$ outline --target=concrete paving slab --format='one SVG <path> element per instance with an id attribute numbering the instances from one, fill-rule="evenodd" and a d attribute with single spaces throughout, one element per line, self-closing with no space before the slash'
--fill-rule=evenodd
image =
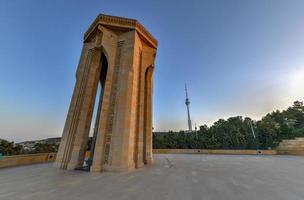
<path id="1" fill-rule="evenodd" d="M 42 164 L 4 169 L 0 170 L 0 200 L 34 200 L 38 199 L 49 200 L 80 200 L 84 199 L 95 200 L 170 200 L 192 200 L 196 199 L 213 200 L 304 200 L 304 157 L 296 156 L 253 156 L 231 155 L 207 155 L 159 154 L 154 156 L 155 161 L 154 165 L 150 166 L 127 173 L 98 173 L 94 174 L 80 171 L 67 171 L 53 168 L 51 164 Z"/>

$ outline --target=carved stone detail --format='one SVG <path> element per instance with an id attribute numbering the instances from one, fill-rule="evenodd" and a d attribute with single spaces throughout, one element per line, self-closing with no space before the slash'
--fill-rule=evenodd
<path id="1" fill-rule="evenodd" d="M 152 35 L 149 31 L 147 31 L 145 27 L 140 23 L 137 20 L 133 19 L 126 18 L 113 16 L 108 15 L 100 14 L 86 32 L 84 36 L 85 41 L 93 30 L 101 24 L 102 25 L 116 26 L 123 27 L 136 30 L 141 35 L 149 40 L 150 44 L 155 48 L 157 47 L 158 43 L 157 41 Z"/>
<path id="2" fill-rule="evenodd" d="M 122 50 L 124 42 L 125 41 L 119 41 L 117 44 L 117 54 L 115 60 L 114 69 L 114 73 L 112 83 L 112 91 L 110 104 L 108 124 L 108 130 L 106 136 L 105 154 L 105 158 L 104 163 L 106 164 L 110 163 L 109 162 L 110 145 L 111 141 L 112 133 L 114 124 L 115 108 L 116 103 L 117 99 L 117 93 L 119 90 L 118 85 L 120 68 L 121 66 L 120 62 L 121 58 Z"/>

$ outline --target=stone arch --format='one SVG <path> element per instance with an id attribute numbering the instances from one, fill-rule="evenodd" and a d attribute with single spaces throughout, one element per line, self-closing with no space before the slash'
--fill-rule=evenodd
<path id="1" fill-rule="evenodd" d="M 152 89 L 153 81 L 152 83 L 153 76 L 153 72 L 154 68 L 151 64 L 151 66 L 147 67 L 145 71 L 145 84 L 144 89 L 145 93 L 144 94 L 144 123 L 143 144 L 143 160 L 144 164 L 148 164 L 152 162 L 152 105 L 153 87 Z"/>
<path id="2" fill-rule="evenodd" d="M 106 56 L 106 52 L 103 47 L 102 47 L 100 63 L 99 65 L 100 69 L 100 73 L 99 77 L 98 86 L 96 87 L 100 88 L 99 93 L 100 94 L 96 94 L 95 100 L 96 99 L 97 101 L 98 98 L 98 104 L 93 106 L 97 106 L 96 111 L 96 115 L 93 130 L 93 134 L 91 142 L 91 146 L 89 150 L 90 151 L 90 155 L 88 161 L 88 165 L 86 168 L 88 171 L 91 166 L 93 162 L 93 160 L 97 135 L 99 131 L 99 124 L 101 115 L 101 111 L 103 99 L 105 88 L 106 81 L 108 73 L 107 74 L 109 66 L 107 57 Z M 98 89 L 95 91 L 98 92 Z M 99 99 L 98 96 L 96 95 L 99 95 Z"/>
<path id="3" fill-rule="evenodd" d="M 88 66 L 89 70 L 89 74 L 87 76 L 88 80 L 84 87 L 86 87 L 84 94 L 84 100 L 82 104 L 81 112 L 87 113 L 85 117 L 80 117 L 78 126 L 82 126 L 80 125 L 83 124 L 84 128 L 79 130 L 75 135 L 74 147 L 76 147 L 72 152 L 72 154 L 70 162 L 67 166 L 68 169 L 80 169 L 89 170 L 93 159 L 92 152 L 87 163 L 85 163 L 85 158 L 87 147 L 89 137 L 89 133 L 93 125 L 94 130 L 93 137 L 90 150 L 94 152 L 95 146 L 96 137 L 98 130 L 98 126 L 100 115 L 104 88 L 107 76 L 108 66 L 108 61 L 106 57 L 106 52 L 102 47 L 98 48 L 94 48 L 89 50 L 92 55 L 87 58 L 89 60 L 90 66 Z M 95 107 L 97 106 L 95 123 L 94 124 L 93 117 Z M 97 95 L 98 91 L 99 86 L 101 90 Z M 95 104 L 98 99 L 97 105 Z M 90 93 L 87 92 L 90 91 Z"/>
<path id="4" fill-rule="evenodd" d="M 104 83 L 107 76 L 101 77 L 102 70 L 107 74 L 108 62 L 106 56 L 106 51 L 103 51 L 102 48 L 94 48 L 87 49 L 83 52 L 86 56 L 81 57 L 80 63 L 83 70 L 79 71 L 78 78 L 76 79 L 76 83 L 70 108 L 64 130 L 64 133 L 57 158 L 57 163 L 54 164 L 60 167 L 70 169 L 78 169 L 83 167 L 89 134 L 90 130 L 96 97 L 98 85 L 101 79 Z M 106 70 L 101 65 L 107 65 Z"/>
<path id="5" fill-rule="evenodd" d="M 102 53 L 106 59 L 109 66 L 109 59 L 110 57 L 107 50 L 107 49 L 108 48 L 103 45 L 101 45 L 100 49 Z"/>

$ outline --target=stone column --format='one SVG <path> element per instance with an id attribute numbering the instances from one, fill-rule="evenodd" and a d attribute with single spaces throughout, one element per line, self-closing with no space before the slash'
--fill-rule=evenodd
<path id="1" fill-rule="evenodd" d="M 143 149 L 143 111 L 144 107 L 143 103 L 144 97 L 144 88 L 143 90 L 144 82 L 144 76 L 142 66 L 142 51 L 139 47 L 135 52 L 134 51 L 135 55 L 134 69 L 133 69 L 136 76 L 135 78 L 134 76 L 134 82 L 133 89 L 136 94 L 134 97 L 136 96 L 135 102 L 137 102 L 133 106 L 135 110 L 135 115 L 134 113 L 135 118 L 133 122 L 134 124 L 134 153 L 133 151 L 134 157 L 135 167 L 138 168 L 142 167 L 144 164 L 142 159 L 143 155 L 142 153 Z"/>
<path id="2" fill-rule="evenodd" d="M 89 50 L 87 68 L 88 66 L 88 74 L 83 93 L 83 100 L 81 106 L 81 111 L 79 115 L 79 119 L 77 128 L 75 132 L 75 137 L 71 154 L 70 160 L 67 166 L 67 169 L 73 169 L 82 167 L 88 139 L 92 117 L 96 96 L 97 89 L 100 76 L 100 68 L 101 50 L 95 48 Z"/>
<path id="3" fill-rule="evenodd" d="M 108 65 L 108 70 L 105 85 L 103 89 L 103 93 L 100 116 L 99 119 L 95 120 L 99 120 L 98 125 L 98 130 L 95 145 L 92 165 L 90 169 L 91 172 L 99 172 L 103 171 L 103 167 L 105 156 L 104 158 L 105 145 L 107 129 L 107 125 L 109 113 L 110 96 L 111 92 L 111 85 L 112 79 L 113 69 L 112 65 Z"/>
<path id="4" fill-rule="evenodd" d="M 112 100 L 113 88 L 113 83 L 116 72 L 116 57 L 117 47 L 121 44 L 117 40 L 117 36 L 113 32 L 103 27 L 100 29 L 103 34 L 103 37 L 101 41 L 102 47 L 105 55 L 107 55 L 108 68 L 104 85 L 103 89 L 102 102 L 101 107 L 100 116 L 97 120 L 98 120 L 98 130 L 95 145 L 92 165 L 90 169 L 91 172 L 99 172 L 103 171 L 104 162 L 105 162 L 106 145 L 109 147 L 109 144 L 106 143 L 109 138 L 109 121 L 111 121 L 110 117 L 113 118 L 113 116 L 110 116 L 112 108 L 114 101 Z"/>
<path id="5" fill-rule="evenodd" d="M 144 97 L 143 103 L 144 107 L 144 112 L 142 116 L 143 120 L 143 155 L 142 159 L 145 164 L 151 164 L 153 160 L 152 157 L 152 109 L 153 87 L 153 77 L 154 63 L 156 51 L 156 49 L 147 46 L 143 46 L 143 55 L 142 64 L 144 68 L 143 72 L 144 82 L 144 93 L 143 91 Z"/>
<path id="6" fill-rule="evenodd" d="M 150 164 L 153 162 L 152 151 L 152 112 L 153 84 L 153 67 L 148 67 L 146 74 L 146 97 L 145 102 L 146 100 L 146 105 L 145 112 L 146 110 L 145 116 L 146 123 L 145 121 L 145 143 L 146 143 L 144 152 L 145 154 L 145 158 L 144 162 L 148 164 Z"/>
<path id="7" fill-rule="evenodd" d="M 61 141 L 59 149 L 54 166 L 60 168 L 66 168 L 69 161 L 74 140 L 76 127 L 78 123 L 79 114 L 81 110 L 82 98 L 88 71 L 86 66 L 89 55 L 89 49 L 93 47 L 91 43 L 84 43 L 81 55 L 76 74 L 76 82 L 73 93 L 69 110 L 65 124 Z"/>
<path id="8" fill-rule="evenodd" d="M 116 56 L 115 69 L 116 73 L 112 81 L 113 89 L 110 109 L 110 113 L 113 117 L 113 121 L 109 120 L 110 147 L 110 151 L 108 154 L 107 162 L 105 162 L 105 167 L 110 171 L 126 171 L 135 167 L 134 159 L 133 158 L 134 142 L 133 138 L 135 130 L 132 129 L 132 112 L 134 112 L 132 105 L 132 99 L 134 98 L 133 85 L 134 75 L 133 71 L 135 31 L 130 31 L 119 36 L 119 40 L 117 48 Z"/>

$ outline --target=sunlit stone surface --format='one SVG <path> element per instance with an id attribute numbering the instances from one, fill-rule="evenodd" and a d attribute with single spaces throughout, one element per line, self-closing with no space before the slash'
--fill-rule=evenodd
<path id="1" fill-rule="evenodd" d="M 303 170 L 304 162 L 304 157 L 292 156 L 257 156 L 213 155 L 155 155 L 155 163 L 148 167 L 133 171 L 129 173 L 89 173 L 81 171 L 69 171 L 53 168 L 51 164 L 42 164 L 20 167 L 4 169 L 0 170 L 0 200 L 30 200 L 35 199 L 52 200 L 105 199 L 118 200 L 116 199 L 132 200 L 136 199 L 140 200 L 173 199 L 188 200 L 192 199 L 217 200 L 304 200 L 304 174 Z"/>
<path id="2" fill-rule="evenodd" d="M 100 14 L 95 20 L 84 35 L 83 47 L 76 73 L 76 82 L 55 163 L 54 167 L 65 169 L 78 169 L 83 167 L 87 144 L 90 131 L 90 127 L 94 129 L 93 137 L 90 150 L 92 154 L 90 158 L 89 167 L 92 172 L 112 171 L 123 172 L 148 165 L 153 163 L 152 150 L 152 113 L 153 79 L 154 64 L 157 48 L 157 41 L 144 26 L 134 19 Z M 98 105 L 95 106 L 96 116 L 94 127 L 91 127 L 94 110 L 95 100 Z"/>

